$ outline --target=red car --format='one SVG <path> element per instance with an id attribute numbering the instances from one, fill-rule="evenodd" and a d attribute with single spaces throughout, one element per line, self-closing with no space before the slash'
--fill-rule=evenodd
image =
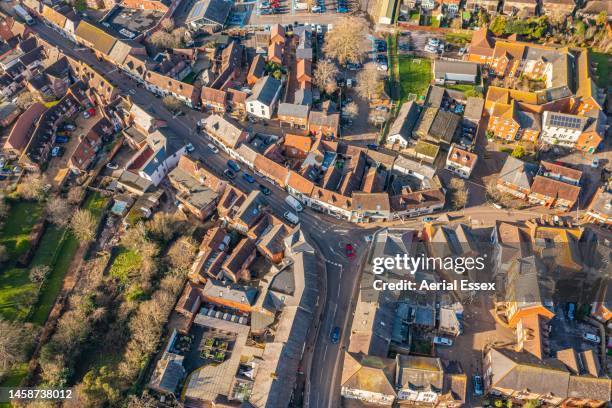
<path id="1" fill-rule="evenodd" d="M 353 258 L 355 255 L 355 251 L 353 246 L 351 246 L 353 245 L 349 243 L 345 245 L 345 249 L 346 255 L 348 258 Z"/>

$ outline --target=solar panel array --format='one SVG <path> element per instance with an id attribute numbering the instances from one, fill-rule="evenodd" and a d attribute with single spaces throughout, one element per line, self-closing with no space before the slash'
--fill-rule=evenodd
<path id="1" fill-rule="evenodd" d="M 582 120 L 579 118 L 571 116 L 559 115 L 551 115 L 550 122 L 551 125 L 557 127 L 562 127 L 576 129 L 580 129 Z"/>

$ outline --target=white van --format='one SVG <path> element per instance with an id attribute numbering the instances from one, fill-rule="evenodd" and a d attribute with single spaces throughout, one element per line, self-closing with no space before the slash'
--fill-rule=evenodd
<path id="1" fill-rule="evenodd" d="M 299 216 L 289 211 L 286 211 L 283 215 L 286 220 L 287 220 L 293 224 L 298 224 L 299 222 Z"/>
<path id="2" fill-rule="evenodd" d="M 289 204 L 295 211 L 300 212 L 304 209 L 301 203 L 295 198 L 289 195 L 288 195 L 285 200 L 287 204 Z"/>

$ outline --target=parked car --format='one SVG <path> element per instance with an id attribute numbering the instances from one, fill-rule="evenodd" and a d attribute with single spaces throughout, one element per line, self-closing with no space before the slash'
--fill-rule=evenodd
<path id="1" fill-rule="evenodd" d="M 300 212 L 304 209 L 302 204 L 295 198 L 289 195 L 285 198 L 285 202 L 292 207 L 295 211 Z"/>
<path id="2" fill-rule="evenodd" d="M 119 168 L 118 164 L 110 162 L 106 164 L 106 166 L 108 169 L 115 170 Z"/>
<path id="3" fill-rule="evenodd" d="M 232 170 L 228 169 L 225 169 L 223 173 L 227 178 L 231 180 L 235 179 L 236 175 Z"/>
<path id="4" fill-rule="evenodd" d="M 452 346 L 453 342 L 452 340 L 444 337 L 436 336 L 433 340 L 434 344 L 444 346 Z"/>
<path id="5" fill-rule="evenodd" d="M 249 183 L 254 183 L 255 181 L 255 180 L 252 175 L 251 175 L 247 173 L 243 173 L 242 178 Z"/>
<path id="6" fill-rule="evenodd" d="M 598 168 L 599 166 L 599 160 L 596 156 L 592 161 L 591 166 L 593 168 Z"/>
<path id="7" fill-rule="evenodd" d="M 570 321 L 573 321 L 575 318 L 575 312 L 576 304 L 574 303 L 569 303 L 568 305 L 567 316 Z"/>
<path id="8" fill-rule="evenodd" d="M 583 339 L 590 342 L 594 343 L 599 344 L 601 340 L 600 337 L 594 334 L 590 333 L 586 332 L 588 333 L 583 333 Z"/>
<path id="9" fill-rule="evenodd" d="M 227 165 L 229 168 L 230 169 L 235 172 L 239 172 L 240 171 L 240 167 L 235 161 L 230 159 L 230 160 L 227 161 Z"/>
<path id="10" fill-rule="evenodd" d="M 63 151 L 63 149 L 59 146 L 54 146 L 51 152 L 51 156 L 54 157 L 58 157 L 62 155 Z"/>
<path id="11" fill-rule="evenodd" d="M 63 126 L 63 130 L 68 131 L 72 131 L 76 130 L 76 126 L 72 124 L 64 124 Z"/>
<path id="12" fill-rule="evenodd" d="M 211 143 L 208 143 L 207 146 L 214 154 L 220 153 L 219 152 L 218 148 Z"/>
<path id="13" fill-rule="evenodd" d="M 271 193 L 271 192 L 265 185 L 261 184 L 258 185 L 258 186 L 261 192 L 265 195 L 270 195 Z"/>
<path id="14" fill-rule="evenodd" d="M 345 253 L 348 258 L 351 258 L 355 257 L 355 251 L 353 245 L 349 243 L 348 242 L 345 246 Z"/>
<path id="15" fill-rule="evenodd" d="M 425 217 L 424 219 L 423 217 L 423 222 L 430 222 L 435 221 L 436 218 L 432 217 Z"/>
<path id="16" fill-rule="evenodd" d="M 378 145 L 376 144 L 367 144 L 366 147 L 371 150 L 375 150 L 374 151 L 378 150 Z"/>
<path id="17" fill-rule="evenodd" d="M 476 396 L 480 396 L 484 394 L 483 380 L 481 376 L 477 375 L 475 375 L 473 379 L 474 387 L 474 393 Z"/>
<path id="18" fill-rule="evenodd" d="M 340 338 L 340 328 L 337 326 L 335 326 L 332 330 L 330 334 L 330 339 L 332 343 L 332 344 L 336 344 L 339 342 Z"/>
<path id="19" fill-rule="evenodd" d="M 195 149 L 195 148 L 192 143 L 188 143 L 186 146 L 186 151 L 190 153 L 194 151 Z"/>
<path id="20" fill-rule="evenodd" d="M 60 135 L 61 136 L 56 136 L 55 141 L 55 142 L 60 144 L 65 143 L 67 143 L 69 141 L 69 137 L 68 136 Z"/>
<path id="21" fill-rule="evenodd" d="M 293 224 L 297 224 L 299 223 L 299 219 L 298 215 L 292 212 L 288 211 L 286 211 L 285 213 L 284 211 L 283 217 L 288 221 Z"/>

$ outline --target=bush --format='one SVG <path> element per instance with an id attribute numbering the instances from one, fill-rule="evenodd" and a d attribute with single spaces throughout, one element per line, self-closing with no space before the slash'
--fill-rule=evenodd
<path id="1" fill-rule="evenodd" d="M 525 149 L 521 146 L 516 146 L 513 150 L 511 154 L 511 156 L 519 159 L 524 157 L 526 154 L 526 153 Z"/>

